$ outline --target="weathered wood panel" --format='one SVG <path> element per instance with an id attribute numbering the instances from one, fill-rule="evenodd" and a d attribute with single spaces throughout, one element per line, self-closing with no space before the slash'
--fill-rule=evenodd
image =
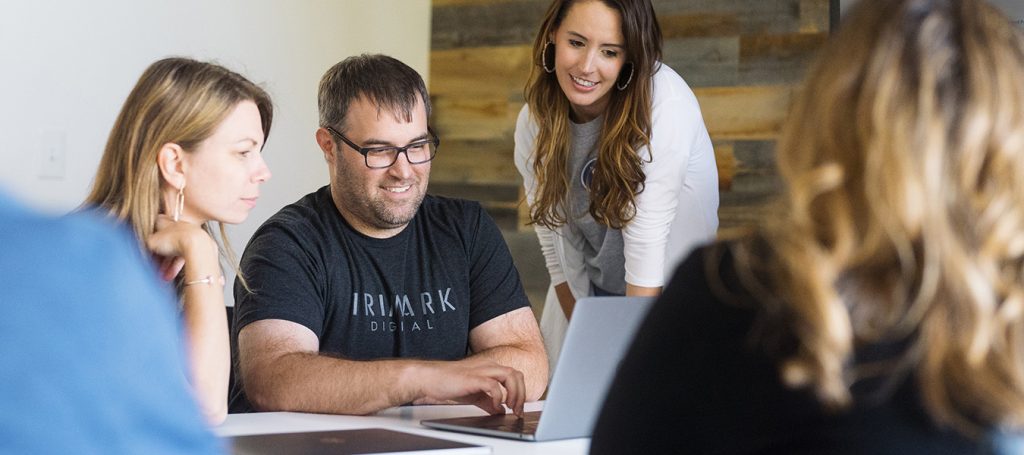
<path id="1" fill-rule="evenodd" d="M 828 0 L 658 0 L 654 0 L 654 6 L 659 18 L 685 14 L 735 15 L 738 26 L 738 34 L 746 35 L 757 34 L 770 34 L 799 32 L 803 26 L 815 23 L 811 16 L 815 11 L 815 6 L 821 4 L 825 10 L 824 20 L 827 24 Z"/>
<path id="2" fill-rule="evenodd" d="M 827 36 L 823 33 L 791 33 L 785 34 L 744 36 L 740 38 L 740 51 L 737 81 L 739 85 L 782 84 L 798 83 L 802 80 L 806 69 L 816 52 L 823 44 Z"/>
<path id="3" fill-rule="evenodd" d="M 514 185 L 519 185 L 519 175 L 513 163 L 513 147 L 510 141 L 503 139 L 471 140 L 451 139 L 440 134 L 442 138 L 442 143 L 437 156 L 432 163 L 431 179 L 451 183 L 508 183 Z"/>
<path id="4" fill-rule="evenodd" d="M 767 206 L 782 187 L 781 182 L 775 172 L 774 149 L 775 141 L 737 141 L 732 144 L 736 166 L 732 177 L 732 184 L 727 191 L 723 190 L 720 194 L 720 231 L 736 228 L 755 223 L 770 212 L 771 208 Z"/>
<path id="5" fill-rule="evenodd" d="M 663 14 L 659 16 L 658 20 L 663 32 L 663 39 L 668 40 L 675 38 L 711 37 L 735 36 L 740 34 L 740 23 L 739 16 L 734 12 L 724 13 L 700 12 L 691 14 Z"/>
<path id="6" fill-rule="evenodd" d="M 503 138 L 511 145 L 517 115 L 522 106 L 523 102 L 510 100 L 506 97 L 496 95 L 489 97 L 481 96 L 470 98 L 451 96 L 433 96 L 432 101 L 434 113 L 432 122 L 439 135 L 450 140 L 485 140 Z"/>
<path id="7" fill-rule="evenodd" d="M 793 92 L 792 86 L 748 86 L 695 88 L 694 92 L 698 99 L 709 134 L 716 140 L 750 140 L 775 139 L 789 107 Z"/>
<path id="8" fill-rule="evenodd" d="M 519 212 L 519 197 L 520 191 L 517 185 L 504 183 L 486 184 L 470 184 L 462 183 L 456 184 L 439 181 L 432 178 L 427 191 L 433 195 L 458 198 L 479 201 L 483 207 L 494 220 L 500 229 L 507 230 L 518 230 L 520 225 Z"/>
<path id="9" fill-rule="evenodd" d="M 430 92 L 432 96 L 471 98 L 481 95 L 488 96 L 500 95 L 510 99 L 522 100 L 522 93 L 533 62 L 530 45 L 516 45 L 512 46 L 484 46 L 432 51 L 430 56 L 431 80 Z"/>
<path id="10" fill-rule="evenodd" d="M 734 141 L 734 148 L 735 158 L 742 164 L 742 168 L 749 171 L 755 171 L 765 173 L 774 173 L 775 165 L 775 141 L 766 140 L 764 141 Z"/>
<path id="11" fill-rule="evenodd" d="M 735 176 L 738 164 L 737 158 L 735 154 L 735 144 L 732 142 L 716 142 L 713 144 L 719 178 L 719 189 L 722 191 L 727 191 L 732 187 L 733 177 Z"/>
<path id="12" fill-rule="evenodd" d="M 736 85 L 740 60 L 740 40 L 735 36 L 723 37 L 701 37 L 679 38 L 667 40 L 663 52 L 663 62 L 677 72 L 692 87 L 727 86 Z"/>
<path id="13" fill-rule="evenodd" d="M 827 33 L 829 29 L 830 3 L 828 0 L 801 0 L 799 6 L 800 27 L 799 31 L 803 33 Z"/>
<path id="14" fill-rule="evenodd" d="M 473 47 L 532 43 L 547 7 L 551 3 L 547 0 L 520 0 L 485 3 L 473 2 L 467 4 L 451 5 L 440 7 L 435 4 L 433 10 L 431 40 L 432 50 L 441 50 L 467 46 Z"/>
<path id="15" fill-rule="evenodd" d="M 523 0 L 432 0 L 432 7 L 436 9 L 438 8 L 450 6 L 491 6 L 503 3 L 519 3 Z"/>

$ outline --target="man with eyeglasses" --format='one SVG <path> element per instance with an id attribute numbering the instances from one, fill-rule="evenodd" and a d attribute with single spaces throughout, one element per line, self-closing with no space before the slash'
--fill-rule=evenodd
<path id="1" fill-rule="evenodd" d="M 540 334 L 507 247 L 492 219 L 474 202 L 426 195 L 430 166 L 441 142 L 429 127 L 430 101 L 421 77 L 412 69 L 394 58 L 380 55 L 363 55 L 342 60 L 321 78 L 319 93 L 320 126 L 315 136 L 328 164 L 331 184 L 282 209 L 255 232 L 241 260 L 241 271 L 251 290 L 235 282 L 236 306 L 232 342 L 237 361 L 231 397 L 231 411 L 281 410 L 364 415 L 402 404 L 470 403 L 492 413 L 506 413 L 504 406 L 521 415 L 524 401 L 538 400 L 547 384 L 548 366 Z"/>

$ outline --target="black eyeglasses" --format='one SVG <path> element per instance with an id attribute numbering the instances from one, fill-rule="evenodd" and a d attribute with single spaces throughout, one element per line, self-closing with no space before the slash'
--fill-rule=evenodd
<path id="1" fill-rule="evenodd" d="M 406 157 L 410 164 L 421 164 L 431 161 L 436 154 L 440 141 L 436 134 L 428 126 L 429 139 L 414 142 L 402 147 L 387 146 L 379 147 L 362 147 L 354 143 L 332 127 L 327 125 L 326 129 L 350 147 L 364 156 L 364 161 L 367 167 L 373 169 L 381 169 L 390 167 L 396 162 L 400 154 L 405 153 Z"/>

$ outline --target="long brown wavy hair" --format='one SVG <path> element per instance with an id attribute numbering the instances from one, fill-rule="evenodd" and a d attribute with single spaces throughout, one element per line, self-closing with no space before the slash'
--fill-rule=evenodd
<path id="1" fill-rule="evenodd" d="M 626 58 L 634 73 L 625 91 L 612 90 L 598 145 L 597 160 L 590 189 L 590 214 L 601 224 L 618 229 L 623 227 L 635 216 L 635 201 L 643 186 L 646 177 L 642 169 L 643 161 L 638 149 L 650 145 L 652 100 L 652 77 L 661 58 L 662 35 L 650 0 L 597 0 L 620 13 Z M 564 202 L 569 189 L 568 163 L 570 150 L 569 143 L 569 101 L 561 90 L 555 74 L 543 71 L 543 53 L 550 36 L 561 24 L 572 5 L 580 0 L 554 0 L 550 6 L 533 45 L 535 60 L 525 90 L 525 98 L 533 118 L 539 128 L 535 143 L 533 169 L 537 183 L 534 205 L 530 209 L 531 222 L 551 229 L 563 225 L 568 221 Z"/>
<path id="2" fill-rule="evenodd" d="M 269 137 L 273 114 L 272 100 L 264 90 L 244 77 L 219 65 L 185 58 L 172 57 L 156 61 L 145 70 L 126 100 L 111 130 L 92 188 L 83 205 L 101 208 L 117 219 L 128 223 L 144 248 L 149 237 L 155 232 L 158 214 L 166 212 L 160 193 L 162 180 L 157 163 L 158 152 L 166 143 L 176 143 L 188 153 L 211 135 L 237 104 L 244 101 L 252 101 L 257 105 L 265 138 Z M 221 252 L 233 267 L 237 264 L 223 225 L 220 224 Z M 212 229 L 207 222 L 202 227 L 213 236 Z"/>
<path id="3" fill-rule="evenodd" d="M 781 361 L 780 376 L 791 387 L 810 386 L 824 404 L 842 408 L 851 401 L 850 386 L 866 369 L 851 362 L 854 347 L 863 343 L 906 343 L 896 363 L 915 379 L 924 407 L 935 422 L 968 433 L 990 424 L 1024 425 L 1024 83 L 1024 39 L 1009 21 L 983 0 L 898 0 L 862 3 L 851 11 L 820 55 L 795 103 L 778 146 L 777 166 L 786 186 L 777 215 L 766 221 L 753 236 L 732 245 L 741 276 L 752 278 L 768 314 L 776 313 L 774 331 L 789 333 L 796 341 L 796 352 Z"/>

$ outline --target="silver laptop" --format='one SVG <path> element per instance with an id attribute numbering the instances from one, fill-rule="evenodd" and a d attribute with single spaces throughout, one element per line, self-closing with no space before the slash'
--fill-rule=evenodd
<path id="1" fill-rule="evenodd" d="M 437 429 L 523 440 L 542 441 L 573 438 L 590 437 L 605 396 L 619 364 L 653 301 L 650 297 L 589 297 L 578 300 L 569 324 L 559 359 L 552 378 L 543 412 L 529 412 L 521 419 L 512 414 L 426 420 L 421 421 L 422 425 Z"/>

